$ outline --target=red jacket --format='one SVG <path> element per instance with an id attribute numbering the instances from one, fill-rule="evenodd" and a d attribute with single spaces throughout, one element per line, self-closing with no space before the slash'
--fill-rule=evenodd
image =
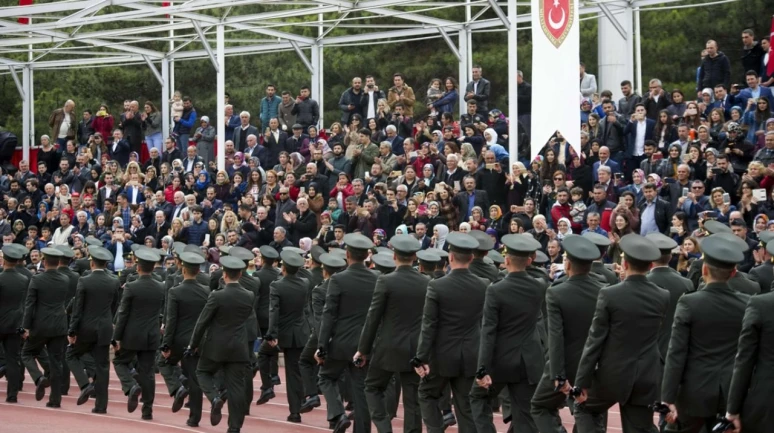
<path id="1" fill-rule="evenodd" d="M 573 222 L 573 219 L 569 212 L 573 209 L 569 203 L 562 205 L 556 202 L 551 209 L 551 218 L 555 227 L 561 218 L 567 218 L 571 222 L 571 226 L 573 233 L 579 234 L 582 228 L 580 224 Z"/>

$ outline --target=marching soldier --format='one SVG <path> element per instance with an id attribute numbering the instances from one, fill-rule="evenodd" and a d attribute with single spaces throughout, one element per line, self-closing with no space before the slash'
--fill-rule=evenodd
<path id="1" fill-rule="evenodd" d="M 670 426 L 671 431 L 698 433 L 704 426 L 711 432 L 715 423 L 717 414 L 726 412 L 725 404 L 733 371 L 733 361 L 742 327 L 745 309 L 749 296 L 733 291 L 727 283 L 736 271 L 735 266 L 745 258 L 740 246 L 743 241 L 735 236 L 719 234 L 705 238 L 701 245 L 705 256 L 701 274 L 707 285 L 701 290 L 681 297 L 678 302 L 664 372 L 661 399 L 671 409 L 666 421 L 678 426 Z"/>
<path id="2" fill-rule="evenodd" d="M 41 401 L 45 395 L 45 388 L 51 386 L 51 392 L 46 407 L 59 408 L 61 403 L 62 363 L 66 343 L 67 321 L 65 306 L 67 293 L 66 288 L 69 282 L 67 277 L 56 270 L 63 252 L 55 248 L 44 248 L 40 251 L 44 255 L 45 271 L 34 276 L 30 281 L 26 297 L 23 324 L 24 332 L 22 336 L 26 341 L 21 353 L 22 361 L 36 383 L 36 400 Z M 41 363 L 48 366 L 48 377 L 44 376 L 37 367 L 36 359 L 45 346 L 48 356 L 48 363 Z"/>
<path id="3" fill-rule="evenodd" d="M 159 254 L 154 250 L 143 247 L 134 251 L 137 260 L 136 269 L 139 275 L 138 280 L 125 284 L 118 312 L 113 338 L 115 342 L 115 355 L 113 362 L 116 373 L 120 380 L 123 392 L 128 398 L 127 409 L 130 414 L 136 410 L 140 394 L 142 394 L 142 420 L 152 420 L 152 407 L 155 397 L 154 360 L 161 341 L 160 328 L 160 319 L 165 296 L 164 285 L 152 276 L 153 267 L 159 259 Z M 136 358 L 136 380 L 132 376 L 129 365 Z"/>
<path id="4" fill-rule="evenodd" d="M 566 254 L 564 262 L 567 279 L 562 283 L 551 286 L 546 293 L 545 302 L 547 306 L 548 340 L 548 358 L 541 378 L 531 402 L 531 412 L 540 433 L 563 433 L 564 429 L 558 410 L 565 406 L 570 389 L 575 382 L 578 365 L 593 317 L 599 291 L 605 285 L 590 275 L 591 267 L 601 254 L 598 247 L 587 236 L 573 236 L 563 238 L 562 246 Z"/>
<path id="5" fill-rule="evenodd" d="M 601 254 L 599 258 L 592 263 L 591 272 L 600 276 L 600 279 L 606 280 L 607 284 L 612 285 L 619 283 L 618 276 L 604 265 L 604 258 L 607 254 L 608 248 L 611 243 L 610 239 L 597 233 L 591 232 L 587 232 L 582 235 L 592 241 L 599 249 Z"/>
<path id="6" fill-rule="evenodd" d="M 198 349 L 199 359 L 197 375 L 201 388 L 211 403 L 210 421 L 213 426 L 218 425 L 222 418 L 222 408 L 225 403 L 215 385 L 214 376 L 219 370 L 223 370 L 227 389 L 229 390 L 228 405 L 229 416 L 228 421 L 228 433 L 239 433 L 243 424 L 246 410 L 250 402 L 245 400 L 244 385 L 250 359 L 250 349 L 244 344 L 247 339 L 249 319 L 254 315 L 255 294 L 239 286 L 239 280 L 245 267 L 244 261 L 228 256 L 220 258 L 225 284 L 223 289 L 211 292 L 195 327 L 187 350 L 184 356 L 192 356 Z"/>
<path id="7" fill-rule="evenodd" d="M 68 335 L 69 344 L 73 347 L 66 354 L 68 364 L 81 391 L 77 401 L 78 406 L 84 404 L 91 397 L 95 397 L 95 406 L 91 413 L 105 414 L 108 402 L 109 368 L 109 347 L 113 332 L 113 318 L 118 307 L 120 283 L 118 279 L 106 271 L 107 264 L 115 259 L 109 251 L 101 247 L 91 246 L 90 251 L 90 273 L 80 278 L 76 289 Z M 81 358 L 89 356 L 93 364 L 95 379 L 91 384 L 84 370 L 84 363 Z"/>
<path id="8" fill-rule="evenodd" d="M 371 256 L 371 261 L 373 265 L 373 269 L 383 276 L 392 272 L 396 269 L 396 264 L 394 260 L 392 254 L 383 253 L 379 253 Z"/>
<path id="9" fill-rule="evenodd" d="M 365 392 L 371 417 L 379 433 L 392 432 L 391 415 L 387 410 L 388 398 L 386 392 L 392 385 L 391 380 L 397 373 L 403 391 L 404 411 L 404 431 L 408 433 L 421 433 L 422 427 L 418 399 L 419 378 L 412 370 L 410 360 L 415 357 L 421 325 L 423 307 L 427 285 L 430 279 L 412 268 L 416 253 L 421 250 L 421 244 L 412 235 L 397 235 L 390 240 L 394 250 L 393 263 L 398 266 L 394 272 L 380 276 L 377 280 L 366 321 L 361 333 L 357 352 L 354 357 L 354 362 L 370 363 L 368 374 L 365 381 Z"/>
<path id="10" fill-rule="evenodd" d="M 598 418 L 614 404 L 619 403 L 624 432 L 652 432 L 654 428 L 652 412 L 646 407 L 658 398 L 659 375 L 661 371 L 657 340 L 660 327 L 669 305 L 669 293 L 647 280 L 646 274 L 652 262 L 660 258 L 660 251 L 651 241 L 638 235 L 631 234 L 622 237 L 619 244 L 624 253 L 624 268 L 627 278 L 620 283 L 600 289 L 592 323 L 579 365 L 575 385 L 582 390 L 574 415 L 579 433 L 590 433 L 596 431 Z"/>
<path id="11" fill-rule="evenodd" d="M 429 282 L 424 306 L 422 324 L 416 357 L 413 361 L 417 374 L 424 379 L 419 386 L 419 398 L 422 417 L 429 433 L 439 433 L 443 431 L 443 417 L 438 403 L 447 384 L 451 385 L 460 433 L 476 432 L 468 397 L 475 377 L 481 320 L 485 294 L 489 281 L 476 276 L 468 269 L 473 257 L 473 252 L 479 245 L 475 238 L 465 234 L 451 233 L 446 240 L 450 246 L 449 261 L 452 271 L 446 276 Z"/>
<path id="12" fill-rule="evenodd" d="M 181 385 L 173 392 L 174 399 L 172 407 L 172 412 L 179 412 L 187 395 L 190 411 L 186 424 L 191 427 L 197 427 L 202 415 L 202 392 L 195 372 L 198 365 L 198 356 L 183 357 L 184 351 L 190 339 L 197 321 L 208 299 L 210 292 L 208 287 L 199 283 L 196 278 L 204 259 L 200 254 L 183 252 L 180 256 L 182 264 L 181 270 L 184 278 L 180 284 L 170 289 L 166 305 L 165 322 L 165 331 L 162 342 L 162 355 L 168 364 L 175 365 L 180 362 L 184 373 L 188 379 L 188 388 Z"/>
<path id="13" fill-rule="evenodd" d="M 433 252 L 428 250 L 419 250 L 416 254 L 418 261 L 418 271 L 423 275 L 427 276 L 432 279 L 437 265 L 441 260 L 440 256 Z"/>
<path id="14" fill-rule="evenodd" d="M 327 419 L 331 422 L 336 422 L 333 433 L 343 433 L 351 424 L 339 397 L 338 381 L 345 371 L 349 372 L 355 416 L 355 433 L 369 433 L 371 423 L 364 391 L 364 380 L 368 371 L 367 365 L 356 366 L 351 362 L 353 354 L 357 352 L 358 340 L 367 315 L 378 275 L 363 264 L 368 256 L 368 251 L 374 246 L 371 240 L 360 234 L 347 234 L 344 238 L 347 248 L 348 269 L 334 275 L 330 279 L 319 334 L 319 346 L 315 357 L 321 365 L 319 382 L 327 403 Z"/>
<path id="15" fill-rule="evenodd" d="M 255 309 L 260 333 L 262 336 L 268 333 L 270 310 L 270 284 L 282 275 L 280 271 L 274 264 L 279 260 L 279 253 L 272 247 L 265 245 L 259 248 L 262 260 L 261 268 L 252 275 L 258 279 L 260 286 Z M 273 389 L 274 384 L 273 377 L 278 372 L 278 349 L 262 342 L 258 350 L 258 365 L 261 381 L 261 394 L 256 404 L 266 403 L 275 396 Z M 260 361 L 264 357 L 269 363 Z M 260 370 L 263 364 L 264 369 Z"/>
<path id="16" fill-rule="evenodd" d="M 760 293 L 766 293 L 771 291 L 771 286 L 774 281 L 774 263 L 772 263 L 772 256 L 767 247 L 770 242 L 774 241 L 774 232 L 766 230 L 759 233 L 758 236 L 762 248 L 758 250 L 762 263 L 758 266 L 750 270 L 749 274 L 750 278 L 756 280 L 760 288 Z"/>
<path id="17" fill-rule="evenodd" d="M 0 345 L 3 349 L 5 358 L 5 373 L 7 377 L 6 403 L 16 403 L 22 377 L 22 373 L 20 357 L 21 339 L 18 330 L 22 326 L 23 308 L 26 292 L 30 280 L 16 270 L 17 263 L 23 260 L 23 247 L 16 245 L 6 245 L 2 247 L 3 257 L 3 271 L 0 275 Z"/>
<path id="18" fill-rule="evenodd" d="M 702 268 L 704 260 L 702 257 L 694 260 L 689 268 L 687 277 L 692 281 L 694 287 L 694 291 L 699 289 L 701 282 L 702 272 Z M 733 234 L 732 230 L 726 225 L 714 220 L 708 220 L 702 223 L 703 229 L 706 234 L 705 238 L 710 235 L 723 233 L 728 234 Z"/>
<path id="19" fill-rule="evenodd" d="M 304 306 L 306 301 L 309 281 L 298 276 L 298 270 L 304 266 L 304 259 L 295 252 L 284 250 L 280 254 L 283 264 L 282 271 L 283 277 L 273 282 L 270 288 L 270 316 L 268 333 L 263 337 L 272 347 L 281 347 L 284 356 L 287 396 L 290 412 L 287 421 L 297 423 L 301 422 L 300 410 L 304 395 L 299 360 L 301 353 L 309 334 L 309 327 L 304 314 Z M 261 358 L 259 362 L 268 363 L 267 358 Z M 261 366 L 263 370 L 268 370 L 268 366 Z"/>
<path id="20" fill-rule="evenodd" d="M 73 250 L 65 245 L 56 246 L 62 253 L 57 270 L 67 276 L 69 281 L 67 288 L 66 303 L 66 308 L 69 322 L 71 314 L 73 301 L 77 287 L 80 275 L 69 268 L 70 262 L 74 256 Z M 67 353 L 67 349 L 62 360 L 62 395 L 68 395 L 70 386 L 71 375 L 66 359 Z"/>
<path id="21" fill-rule="evenodd" d="M 546 287 L 525 272 L 535 251 L 541 247 L 540 243 L 530 237 L 518 235 L 505 235 L 502 240 L 508 250 L 505 261 L 509 274 L 502 280 L 491 285 L 486 289 L 478 359 L 479 371 L 470 393 L 470 404 L 478 433 L 496 433 L 489 400 L 497 396 L 504 388 L 508 388 L 508 394 L 518 417 L 521 431 L 538 432 L 530 413 L 529 402 L 540 379 L 542 367 L 544 363 L 543 350 L 538 331 L 538 320 L 545 297 Z"/>
<path id="22" fill-rule="evenodd" d="M 484 259 L 494 247 L 494 240 L 484 232 L 480 230 L 472 230 L 470 235 L 476 239 L 479 244 L 477 248 L 473 252 L 473 259 L 469 266 L 469 270 L 475 275 L 487 279 L 493 283 L 499 281 L 501 278 L 497 269 L 493 265 L 485 263 Z"/>

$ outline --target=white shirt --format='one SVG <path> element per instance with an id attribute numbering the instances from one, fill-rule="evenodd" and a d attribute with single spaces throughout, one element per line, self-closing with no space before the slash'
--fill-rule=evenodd
<path id="1" fill-rule="evenodd" d="M 58 135 L 58 138 L 66 138 L 68 134 L 70 128 L 71 120 L 71 115 L 65 112 L 64 111 L 64 116 L 62 121 Z"/>
<path id="2" fill-rule="evenodd" d="M 558 151 L 557 160 L 559 164 L 566 165 L 565 156 L 566 147 L 567 145 L 566 141 L 559 144 Z"/>
<path id="3" fill-rule="evenodd" d="M 118 242 L 120 243 L 116 243 L 116 252 L 114 262 L 114 272 L 118 272 L 124 269 L 125 265 L 123 257 L 123 243 Z"/>
<path id="4" fill-rule="evenodd" d="M 375 92 L 373 91 L 369 91 L 367 92 L 368 96 L 368 105 L 367 114 L 366 118 L 376 118 L 376 111 L 374 107 L 376 101 L 374 101 L 375 96 Z"/>
<path id="5" fill-rule="evenodd" d="M 192 172 L 194 167 L 195 159 L 188 159 L 185 172 Z"/>
<path id="6" fill-rule="evenodd" d="M 639 156 L 643 155 L 644 151 L 644 145 L 647 122 L 644 120 L 637 122 L 637 126 L 634 152 L 635 156 Z"/>

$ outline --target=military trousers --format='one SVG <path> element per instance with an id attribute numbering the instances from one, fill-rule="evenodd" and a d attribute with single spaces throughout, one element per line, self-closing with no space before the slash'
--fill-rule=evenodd
<path id="1" fill-rule="evenodd" d="M 66 344 L 66 336 L 49 337 L 29 336 L 24 344 L 21 354 L 22 362 L 31 375 L 36 384 L 43 375 L 39 369 L 36 360 L 44 348 L 48 351 L 48 362 L 41 362 L 44 368 L 48 367 L 48 374 L 50 382 L 50 390 L 49 403 L 56 404 L 61 404 L 62 363 Z"/>
<path id="2" fill-rule="evenodd" d="M 261 381 L 261 390 L 269 389 L 273 387 L 272 378 L 273 377 L 278 375 L 278 363 L 279 347 L 272 347 L 267 341 L 263 340 L 259 346 L 258 355 L 258 362 Z M 253 349 L 251 345 L 250 353 L 253 353 Z M 265 361 L 261 361 L 262 358 Z"/>
<path id="3" fill-rule="evenodd" d="M 89 385 L 89 374 L 93 375 L 94 379 L 95 401 L 95 408 L 98 410 L 106 410 L 108 403 L 109 369 L 110 365 L 109 356 L 109 344 L 99 345 L 95 342 L 83 342 L 77 339 L 75 344 L 67 350 L 65 357 L 68 365 L 80 389 L 82 390 Z"/>
<path id="4" fill-rule="evenodd" d="M 201 419 L 202 413 L 203 397 L 203 393 L 198 380 L 197 371 L 199 360 L 199 356 L 186 357 L 182 357 L 182 353 L 173 352 L 170 358 L 175 357 L 173 361 L 179 360 L 183 374 L 188 378 L 187 388 L 189 393 L 188 399 L 189 407 L 189 416 L 188 420 L 194 423 L 198 424 Z"/>
<path id="5" fill-rule="evenodd" d="M 395 372 L 384 370 L 370 364 L 368 373 L 365 379 L 365 394 L 368 405 L 370 416 L 379 433 L 389 433 L 393 431 L 391 422 L 393 415 L 390 411 L 394 407 L 395 391 L 395 384 L 399 383 L 402 389 L 404 411 L 403 416 L 404 420 L 403 431 L 407 433 L 422 433 L 422 421 L 418 398 L 419 377 L 414 371 L 404 372 Z M 399 381 L 394 380 L 398 375 Z"/>
<path id="6" fill-rule="evenodd" d="M 517 433 L 538 433 L 538 429 L 530 413 L 530 401 L 534 393 L 536 386 L 528 383 L 525 376 L 524 381 L 513 383 L 494 382 L 489 388 L 480 387 L 474 381 L 470 394 L 470 401 L 472 413 L 476 427 L 478 433 L 496 433 L 490 401 L 498 396 L 503 389 L 507 389 L 511 404 L 513 431 Z"/>
<path id="7" fill-rule="evenodd" d="M 228 428 L 234 430 L 240 430 L 243 424 L 246 412 L 251 401 L 245 399 L 245 376 L 248 370 L 249 362 L 245 361 L 239 362 L 221 362 L 212 360 L 202 356 L 199 360 L 196 372 L 200 386 L 203 392 L 211 402 L 219 396 L 219 391 L 215 383 L 214 375 L 219 371 L 223 371 L 224 380 L 229 396 L 227 401 L 228 409 Z"/>
<path id="8" fill-rule="evenodd" d="M 717 422 L 717 418 L 715 416 L 709 417 L 696 417 L 681 413 L 678 406 L 678 418 L 676 423 L 666 425 L 665 432 L 674 433 L 688 433 L 711 432 Z M 746 433 L 754 430 L 750 430 L 742 423 L 742 431 Z M 725 410 L 723 410 L 718 412 L 725 414 Z M 706 431 L 702 429 L 706 427 Z"/>
<path id="9" fill-rule="evenodd" d="M 317 350 L 318 342 L 317 333 L 311 333 L 309 338 L 299 357 L 299 367 L 302 378 L 304 391 L 305 396 L 310 397 L 318 395 L 318 382 L 319 366 L 314 356 Z M 287 360 L 285 364 L 287 367 Z"/>
<path id="10" fill-rule="evenodd" d="M 284 356 L 285 366 L 285 381 L 287 398 L 290 414 L 300 414 L 300 408 L 304 398 L 304 387 L 299 362 L 303 348 L 282 348 L 282 352 Z M 269 358 L 259 358 L 259 369 L 269 369 L 264 364 L 270 362 Z"/>
<path id="11" fill-rule="evenodd" d="M 606 429 L 600 422 L 609 408 L 616 404 L 619 404 L 622 427 L 623 433 L 657 433 L 658 429 L 653 422 L 653 412 L 644 405 L 636 405 L 628 402 L 622 403 L 601 399 L 596 397 L 592 394 L 583 404 L 576 404 L 574 413 L 575 423 L 578 433 L 604 433 Z"/>
<path id="12" fill-rule="evenodd" d="M 434 373 L 431 365 L 431 374 L 420 381 L 418 393 L 421 413 L 428 433 L 443 433 L 443 417 L 440 403 L 446 387 L 450 385 L 457 421 L 458 433 L 475 433 L 476 429 L 472 416 L 469 395 L 474 379 L 473 377 L 443 377 Z"/>
<path id="13" fill-rule="evenodd" d="M 5 362 L 4 366 L 6 370 L 7 387 L 6 398 L 16 398 L 21 387 L 22 375 L 22 367 L 20 355 L 21 345 L 21 336 L 16 333 L 11 334 L 0 334 L 0 348 L 2 348 L 5 358 Z"/>
<path id="14" fill-rule="evenodd" d="M 340 397 L 338 383 L 345 371 L 349 373 L 347 378 L 350 382 L 351 401 L 354 407 L 355 414 L 354 433 L 371 433 L 371 422 L 364 388 L 364 384 L 368 371 L 368 364 L 362 367 L 356 367 L 351 360 L 326 359 L 324 364 L 320 368 L 320 386 L 324 394 L 327 405 L 327 418 L 330 422 L 346 412 Z"/>
<path id="15" fill-rule="evenodd" d="M 127 396 L 135 384 L 139 385 L 142 391 L 142 396 L 141 400 L 143 404 L 142 411 L 143 414 L 152 414 L 152 406 L 155 399 L 155 372 L 154 363 L 156 355 L 156 350 L 134 350 L 122 348 L 115 353 L 113 361 L 116 374 L 119 378 L 123 392 Z M 132 377 L 130 364 L 136 360 L 137 381 Z"/>

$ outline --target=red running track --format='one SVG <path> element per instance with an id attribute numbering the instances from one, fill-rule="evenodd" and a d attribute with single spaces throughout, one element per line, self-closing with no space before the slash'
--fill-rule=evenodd
<path id="1" fill-rule="evenodd" d="M 18 397 L 19 404 L 5 404 L 6 382 L 0 380 L 0 433 L 26 433 L 42 431 L 61 433 L 168 433 L 191 432 L 221 433 L 227 431 L 227 405 L 223 410 L 223 420 L 216 428 L 209 424 L 209 403 L 205 397 L 202 419 L 198 428 L 186 427 L 188 409 L 184 408 L 177 413 L 171 413 L 172 400 L 160 375 L 156 375 L 156 395 L 152 422 L 141 420 L 140 407 L 132 415 L 126 411 L 127 398 L 122 393 L 118 379 L 112 370 L 109 388 L 109 401 L 106 415 L 91 414 L 91 410 L 94 406 L 93 398 L 80 407 L 75 404 L 79 393 L 75 379 L 71 381 L 70 395 L 62 397 L 62 407 L 58 409 L 46 408 L 47 396 L 40 402 L 34 400 L 34 384 L 27 374 L 23 390 Z M 286 422 L 288 412 L 284 381 L 284 371 L 281 367 L 280 374 L 284 384 L 275 387 L 276 398 L 261 406 L 254 405 L 259 395 L 260 382 L 258 376 L 254 381 L 255 394 L 251 407 L 251 414 L 246 417 L 242 432 L 306 433 L 329 432 L 324 400 L 322 406 L 302 416 L 302 424 Z M 621 432 L 620 416 L 616 405 L 609 413 L 608 432 Z M 565 408 L 561 413 L 567 431 L 572 431 L 573 419 Z M 402 405 L 397 418 L 393 420 L 394 433 L 402 433 Z M 495 423 L 498 433 L 506 432 L 507 427 L 502 421 L 502 415 L 495 413 Z M 450 427 L 446 432 L 457 433 L 456 427 Z M 377 433 L 374 426 L 372 432 Z"/>

